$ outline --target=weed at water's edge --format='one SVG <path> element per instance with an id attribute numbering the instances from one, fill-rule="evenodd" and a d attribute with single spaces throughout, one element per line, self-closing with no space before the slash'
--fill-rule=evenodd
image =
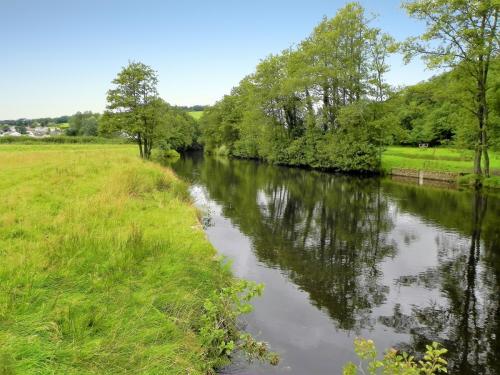
<path id="1" fill-rule="evenodd" d="M 233 352 L 238 351 L 244 352 L 249 360 L 260 360 L 276 366 L 280 360 L 276 353 L 270 352 L 266 343 L 257 341 L 249 334 L 241 331 L 238 322 L 238 316 L 252 312 L 252 305 L 248 302 L 253 298 L 262 294 L 263 285 L 244 280 L 238 280 L 214 293 L 206 300 L 203 306 L 204 312 L 201 319 L 201 325 L 198 330 L 202 344 L 205 349 L 206 369 L 209 374 L 215 370 L 229 364 Z"/>
<path id="2" fill-rule="evenodd" d="M 355 351 L 360 360 L 359 365 L 350 362 L 343 368 L 343 375 L 349 375 L 366 374 L 375 375 L 380 373 L 385 374 L 412 375 L 435 375 L 441 373 L 447 373 L 447 362 L 443 357 L 448 351 L 435 342 L 430 345 L 426 345 L 426 352 L 422 359 L 416 362 L 414 357 L 409 355 L 405 352 L 401 353 L 394 349 L 389 349 L 381 360 L 377 359 L 378 353 L 373 341 L 361 338 L 357 338 L 354 342 Z"/>

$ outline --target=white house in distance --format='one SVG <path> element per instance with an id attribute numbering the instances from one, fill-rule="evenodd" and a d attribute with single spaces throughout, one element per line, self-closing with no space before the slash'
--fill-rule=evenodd
<path id="1" fill-rule="evenodd" d="M 8 130 L 2 133 L 0 133 L 0 136 L 13 136 L 15 137 L 23 135 L 17 131 L 14 126 L 11 126 Z"/>
<path id="2" fill-rule="evenodd" d="M 62 134 L 61 130 L 57 128 L 44 127 L 40 126 L 32 127 L 26 127 L 26 134 L 22 134 L 16 130 L 15 126 L 10 126 L 8 130 L 3 132 L 2 133 L 0 129 L 0 137 L 12 137 L 25 136 L 38 138 L 45 137 L 53 136 Z"/>

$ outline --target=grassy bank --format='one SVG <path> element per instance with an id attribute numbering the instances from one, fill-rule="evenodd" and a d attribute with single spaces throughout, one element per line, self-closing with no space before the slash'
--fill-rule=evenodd
<path id="1" fill-rule="evenodd" d="M 460 150 L 448 148 L 431 148 L 399 147 L 394 146 L 387 148 L 382 157 L 382 168 L 387 174 L 394 168 L 412 169 L 443 172 L 452 172 L 464 174 L 471 174 L 473 170 L 473 151 L 469 150 Z M 490 151 L 490 165 L 492 177 L 484 180 L 484 185 L 490 187 L 500 187 L 500 152 Z M 461 180 L 466 182 L 471 178 L 466 176 Z"/>
<path id="2" fill-rule="evenodd" d="M 0 207 L 0 372 L 26 374 L 202 374 L 204 350 L 196 333 L 203 302 L 215 290 L 226 283 L 230 276 L 214 258 L 215 253 L 198 222 L 195 208 L 190 204 L 186 187 L 169 170 L 136 158 L 136 147 L 128 145 L 0 145 L 0 193 L 2 200 Z"/>

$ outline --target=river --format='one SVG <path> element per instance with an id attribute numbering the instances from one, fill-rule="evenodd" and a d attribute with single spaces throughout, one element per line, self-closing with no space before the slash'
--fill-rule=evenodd
<path id="1" fill-rule="evenodd" d="M 264 295 L 254 301 L 254 311 L 245 317 L 246 329 L 258 339 L 268 342 L 272 350 L 280 353 L 281 363 L 275 367 L 238 360 L 222 372 L 239 374 L 340 375 L 345 362 L 355 359 L 352 341 L 359 336 L 373 339 L 380 350 L 391 347 L 420 353 L 430 341 L 439 341 L 450 351 L 447 356 L 452 374 L 500 374 L 500 197 L 467 191 L 417 186 L 384 178 L 359 178 L 276 166 L 250 161 L 207 158 L 200 154 L 185 155 L 172 166 L 177 174 L 191 183 L 192 196 L 205 215 L 203 221 L 208 238 L 218 251 L 230 259 L 236 276 L 266 284 Z"/>

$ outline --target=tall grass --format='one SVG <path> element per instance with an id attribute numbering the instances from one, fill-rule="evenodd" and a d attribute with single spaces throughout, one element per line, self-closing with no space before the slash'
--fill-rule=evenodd
<path id="1" fill-rule="evenodd" d="M 4 373 L 37 374 L 195 374 L 203 372 L 203 349 L 195 332 L 203 302 L 210 294 L 228 280 L 229 275 L 214 258 L 215 251 L 206 240 L 188 196 L 186 188 L 169 170 L 137 158 L 134 146 L 61 145 L 57 146 L 4 146 L 0 150 L 0 368 Z"/>

